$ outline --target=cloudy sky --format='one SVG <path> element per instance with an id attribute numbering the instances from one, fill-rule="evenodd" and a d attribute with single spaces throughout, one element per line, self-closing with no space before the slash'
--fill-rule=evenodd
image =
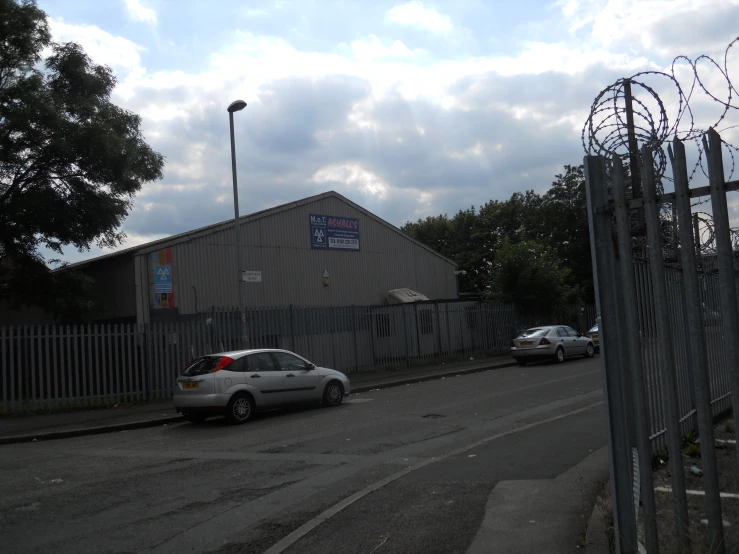
<path id="1" fill-rule="evenodd" d="M 270 1 L 106 0 L 38 0 L 48 14 L 54 39 L 81 43 L 95 61 L 111 65 L 119 80 L 113 101 L 141 115 L 147 141 L 167 158 L 163 181 L 144 186 L 124 227 L 130 246 L 226 219 L 233 216 L 227 106 L 239 97 L 249 104 L 235 119 L 242 214 L 334 189 L 396 225 L 432 214 L 449 213 L 528 189 L 544 192 L 563 165 L 582 163 L 581 130 L 595 95 L 617 79 L 644 70 L 668 70 L 674 55 L 714 54 L 721 58 L 726 45 L 739 33 L 739 0 L 543 0 L 373 1 L 274 0 Z M 98 249 L 78 254 L 72 248 L 63 256 L 72 262 L 102 253 Z"/>

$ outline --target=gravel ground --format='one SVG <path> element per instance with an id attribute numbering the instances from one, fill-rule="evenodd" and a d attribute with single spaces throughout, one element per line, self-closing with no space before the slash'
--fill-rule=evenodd
<path id="1" fill-rule="evenodd" d="M 688 507 L 693 553 L 698 554 L 718 552 L 717 545 L 712 543 L 706 524 L 700 521 L 706 521 L 705 496 L 688 495 Z M 660 545 L 660 551 L 668 553 L 677 552 L 672 497 L 671 493 L 655 491 Z M 736 461 L 734 444 L 718 445 L 716 450 L 720 492 L 739 493 L 739 471 Z M 722 514 L 724 522 L 724 542 L 727 553 L 739 552 L 739 499 L 722 498 Z M 700 450 L 697 435 L 693 440 L 684 440 L 683 457 L 687 490 L 704 490 L 703 477 L 692 474 L 689 469 L 692 465 L 701 468 Z M 734 420 L 730 419 L 714 425 L 715 438 L 721 440 L 732 440 L 736 438 Z M 658 457 L 656 464 L 660 467 L 654 473 L 655 487 L 671 487 L 668 460 L 660 462 Z M 640 520 L 639 534 L 640 540 L 644 545 L 643 527 Z"/>

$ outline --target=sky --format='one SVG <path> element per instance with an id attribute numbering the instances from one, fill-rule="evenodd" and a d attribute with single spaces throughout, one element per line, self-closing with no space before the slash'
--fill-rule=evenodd
<path id="1" fill-rule="evenodd" d="M 109 65 L 119 80 L 112 101 L 140 115 L 146 141 L 166 158 L 163 180 L 144 185 L 123 227 L 128 247 L 234 217 L 227 105 L 240 98 L 249 105 L 235 116 L 240 213 L 244 214 L 334 189 L 394 225 L 508 198 L 514 191 L 545 191 L 565 164 L 582 164 L 581 132 L 596 94 L 616 80 L 644 70 L 669 71 L 674 56 L 710 54 L 723 61 L 724 48 L 739 34 L 739 0 L 558 0 L 353 1 L 287 0 L 259 1 L 118 0 L 38 0 L 39 5 L 48 15 L 54 41 L 80 43 L 95 62 Z M 69 246 L 62 259 L 75 262 L 108 252 L 95 248 L 81 253 Z M 725 83 L 708 67 L 704 82 L 726 96 Z M 717 105 L 696 99 L 700 119 L 711 120 Z M 666 84 L 665 103 L 668 110 L 677 107 L 675 93 Z"/>

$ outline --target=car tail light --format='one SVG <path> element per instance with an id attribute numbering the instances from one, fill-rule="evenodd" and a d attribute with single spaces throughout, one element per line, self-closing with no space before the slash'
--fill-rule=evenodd
<path id="1" fill-rule="evenodd" d="M 549 345 L 552 343 L 545 337 L 541 339 L 539 344 L 542 345 Z"/>
<path id="2" fill-rule="evenodd" d="M 229 365 L 235 361 L 232 358 L 228 357 L 222 357 L 211 372 L 212 373 L 214 373 L 225 368 Z"/>

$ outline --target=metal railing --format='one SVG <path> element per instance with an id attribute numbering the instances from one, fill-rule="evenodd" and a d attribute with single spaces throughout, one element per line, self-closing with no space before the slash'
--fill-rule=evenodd
<path id="1" fill-rule="evenodd" d="M 487 356 L 508 351 L 511 339 L 522 328 L 545 321 L 569 324 L 584 331 L 580 322 L 589 327 L 595 320 L 594 306 L 575 306 L 542 315 L 522 317 L 512 305 L 465 302 L 440 302 L 390 306 L 300 307 L 293 306 L 247 310 L 246 335 L 242 342 L 240 314 L 237 308 L 219 309 L 176 321 L 155 323 L 143 326 L 133 324 L 66 326 L 61 325 L 0 327 L 0 412 L 15 412 L 131 402 L 169 398 L 175 378 L 194 357 L 239 349 L 245 344 L 250 348 L 281 348 L 295 351 L 317 364 L 354 374 L 376 369 L 398 369 Z"/>
<path id="2" fill-rule="evenodd" d="M 737 186 L 724 180 L 720 135 L 711 129 L 703 146 L 708 159 L 709 189 L 690 189 L 683 143 L 677 137 L 668 149 L 675 185 L 675 194 L 658 195 L 653 149 L 642 148 L 639 170 L 644 198 L 626 199 L 626 176 L 619 157 L 585 156 L 591 243 L 599 308 L 604 386 L 608 416 L 613 505 L 617 548 L 619 552 L 637 552 L 637 521 L 640 499 L 647 552 L 659 551 L 652 469 L 653 454 L 666 447 L 669 453 L 676 538 L 679 552 L 689 552 L 691 547 L 682 452 L 682 437 L 689 429 L 699 430 L 709 536 L 715 552 L 724 552 L 723 532 L 713 429 L 713 417 L 739 405 L 739 371 L 737 349 L 739 334 L 739 304 L 737 300 L 737 273 L 729 226 L 726 193 Z M 715 251 L 706 256 L 696 245 L 690 198 L 710 194 L 715 228 Z M 667 251 L 660 206 L 667 202 L 675 202 L 679 239 Z M 633 477 L 632 450 L 638 452 L 638 477 Z M 632 480 L 640 480 L 638 488 Z"/>

